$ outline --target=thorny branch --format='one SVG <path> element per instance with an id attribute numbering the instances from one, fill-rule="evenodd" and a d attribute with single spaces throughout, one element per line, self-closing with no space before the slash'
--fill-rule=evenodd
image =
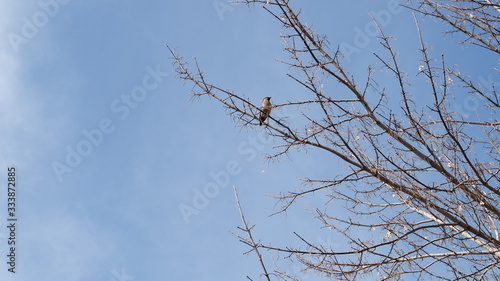
<path id="1" fill-rule="evenodd" d="M 471 280 L 498 279 L 500 275 L 500 241 L 498 231 L 500 222 L 500 142 L 499 97 L 493 85 L 480 85 L 456 69 L 448 68 L 444 54 L 438 64 L 430 55 L 416 16 L 415 21 L 421 59 L 417 79 L 425 79 L 429 87 L 416 89 L 407 81 L 408 76 L 400 66 L 398 52 L 379 26 L 379 41 L 385 52 L 374 55 L 379 64 L 389 75 L 380 78 L 375 65 L 368 66 L 364 83 L 358 84 L 343 62 L 342 52 L 337 48 L 331 53 L 328 41 L 300 19 L 300 13 L 291 7 L 290 0 L 256 1 L 234 1 L 250 5 L 260 3 L 283 27 L 282 37 L 288 59 L 284 61 L 294 72 L 288 76 L 309 92 L 308 98 L 274 105 L 278 107 L 299 107 L 302 113 L 292 121 L 271 115 L 264 129 L 279 142 L 270 160 L 288 153 L 294 148 L 312 147 L 334 156 L 344 163 L 345 171 L 332 171 L 332 179 L 303 179 L 304 189 L 273 196 L 283 205 L 279 212 L 285 212 L 298 201 L 314 193 L 323 193 L 330 201 L 322 208 L 314 208 L 309 212 L 327 228 L 342 236 L 346 246 L 336 249 L 315 244 L 296 233 L 303 245 L 281 247 L 255 243 L 237 200 L 247 238 L 239 238 L 257 252 L 265 276 L 269 278 L 258 249 L 266 249 L 287 254 L 299 261 L 309 270 L 342 280 L 364 279 L 368 276 L 382 280 L 414 278 L 418 279 Z M 418 4 L 408 7 L 424 15 L 439 19 L 451 28 L 450 32 L 467 36 L 463 42 L 481 46 L 479 52 L 488 51 L 498 53 L 500 35 L 497 28 L 500 6 L 492 1 L 468 0 L 446 1 L 414 0 Z M 195 60 L 195 72 L 190 72 L 184 59 L 169 47 L 179 77 L 194 84 L 194 97 L 208 96 L 220 102 L 239 126 L 258 126 L 259 107 L 251 99 L 209 83 Z M 474 98 L 478 105 L 471 116 L 456 111 L 453 105 L 463 95 Z M 277 269 L 276 276 L 284 280 L 296 280 L 291 276 Z M 334 85 L 324 88 L 325 81 Z M 338 211 L 341 204 L 347 212 Z"/>
<path id="2" fill-rule="evenodd" d="M 239 199 L 236 186 L 233 186 L 236 201 L 242 222 L 243 224 L 243 228 L 238 228 L 243 231 L 247 234 L 247 238 L 235 234 L 240 240 L 242 242 L 250 246 L 257 256 L 260 264 L 264 273 L 266 280 L 271 281 L 270 276 L 264 263 L 262 257 L 261 253 L 259 251 L 260 244 L 256 243 L 252 235 L 251 231 L 253 227 L 248 225 L 245 218 Z"/>

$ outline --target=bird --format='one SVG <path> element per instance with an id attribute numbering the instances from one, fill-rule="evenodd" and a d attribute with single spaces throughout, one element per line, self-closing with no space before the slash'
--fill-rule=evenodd
<path id="1" fill-rule="evenodd" d="M 262 101 L 262 105 L 260 109 L 261 110 L 259 120 L 260 121 L 259 126 L 263 125 L 264 122 L 270 114 L 272 107 L 271 103 L 270 101 L 271 97 L 266 97 L 261 100 Z"/>

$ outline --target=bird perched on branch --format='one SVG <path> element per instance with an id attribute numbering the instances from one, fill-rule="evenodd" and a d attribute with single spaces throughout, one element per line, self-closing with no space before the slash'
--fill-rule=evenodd
<path id="1" fill-rule="evenodd" d="M 270 114 L 272 107 L 271 103 L 270 101 L 271 97 L 266 97 L 261 100 L 262 102 L 262 104 L 260 110 L 261 110 L 259 119 L 260 123 L 259 125 L 261 126 Z"/>

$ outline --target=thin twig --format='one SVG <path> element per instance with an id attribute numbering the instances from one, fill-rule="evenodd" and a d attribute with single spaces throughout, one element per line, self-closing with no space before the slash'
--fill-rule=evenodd
<path id="1" fill-rule="evenodd" d="M 233 186 L 236 201 L 240 215 L 244 228 L 240 228 L 248 234 L 248 241 L 250 241 L 249 245 L 251 246 L 256 253 L 258 257 L 259 262 L 264 272 L 264 275 L 268 281 L 271 281 L 270 277 L 267 270 L 262 258 L 262 256 L 259 251 L 259 249 L 260 245 L 256 243 L 255 242 L 252 235 L 251 230 L 246 221 L 244 215 L 239 199 L 236 186 Z M 247 278 L 251 279 L 247 276 Z"/>

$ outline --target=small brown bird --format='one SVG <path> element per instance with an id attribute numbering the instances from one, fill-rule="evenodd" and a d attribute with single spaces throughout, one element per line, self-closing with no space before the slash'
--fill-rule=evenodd
<path id="1" fill-rule="evenodd" d="M 260 127 L 270 114 L 272 107 L 271 103 L 270 101 L 271 97 L 266 97 L 261 100 L 262 101 L 262 105 L 260 109 L 261 110 L 259 119 L 260 123 Z"/>

